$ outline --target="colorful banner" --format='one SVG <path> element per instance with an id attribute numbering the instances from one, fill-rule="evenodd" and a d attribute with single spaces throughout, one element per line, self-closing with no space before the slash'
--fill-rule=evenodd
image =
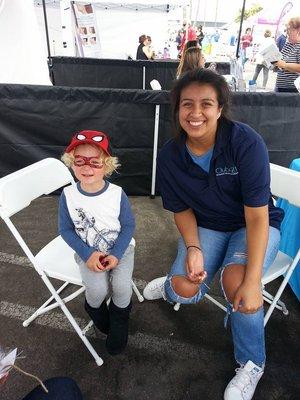
<path id="1" fill-rule="evenodd" d="M 78 50 L 79 56 L 84 57 L 100 58 L 101 54 L 101 48 L 99 35 L 99 31 L 97 27 L 96 15 L 95 14 L 91 3 L 76 1 L 72 1 L 72 7 L 74 15 L 75 25 L 75 35 L 76 43 Z"/>

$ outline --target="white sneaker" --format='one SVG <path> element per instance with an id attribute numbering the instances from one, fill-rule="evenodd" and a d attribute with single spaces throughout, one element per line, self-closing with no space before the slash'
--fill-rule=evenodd
<path id="1" fill-rule="evenodd" d="M 254 394 L 257 385 L 259 381 L 263 374 L 264 370 L 249 360 L 244 366 L 236 369 L 236 376 L 230 381 L 225 390 L 224 395 L 224 400 L 251 400 Z"/>
<path id="2" fill-rule="evenodd" d="M 156 300 L 162 298 L 166 299 L 164 287 L 165 282 L 167 277 L 163 277 L 157 278 L 149 282 L 146 286 L 143 291 L 143 295 L 145 299 L 150 300 Z"/>

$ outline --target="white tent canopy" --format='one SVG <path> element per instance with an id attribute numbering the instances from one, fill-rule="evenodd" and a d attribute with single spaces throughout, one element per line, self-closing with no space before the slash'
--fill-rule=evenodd
<path id="1" fill-rule="evenodd" d="M 36 17 L 32 0 L 0 0 L 0 52 L 1 56 L 0 69 L 0 83 L 44 84 L 51 85 L 47 64 L 47 54 L 43 45 L 41 36 Z"/>
<path id="2" fill-rule="evenodd" d="M 152 36 L 152 43 L 156 52 L 163 49 L 169 38 L 168 29 L 168 22 L 171 13 L 181 10 L 181 17 L 183 7 L 189 3 L 188 0 L 172 0 L 168 1 L 164 0 L 154 0 L 149 2 L 133 0 L 127 0 L 122 2 L 115 0 L 105 1 L 93 0 L 78 2 L 83 5 L 92 4 L 93 9 L 96 16 L 97 27 L 101 50 L 101 58 L 108 58 L 125 59 L 129 56 L 135 58 L 139 35 L 145 34 Z M 64 0 L 64 8 L 61 7 L 62 15 L 62 25 L 68 27 L 64 29 L 64 55 L 72 56 L 76 54 L 74 46 L 74 41 L 70 32 L 71 28 L 66 3 L 70 4 L 69 0 Z"/>

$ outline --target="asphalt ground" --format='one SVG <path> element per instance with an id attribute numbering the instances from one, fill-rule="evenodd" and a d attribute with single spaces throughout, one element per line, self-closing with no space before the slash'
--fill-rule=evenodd
<path id="1" fill-rule="evenodd" d="M 18 359 L 16 364 L 28 372 L 37 375 L 43 380 L 55 376 L 69 376 L 76 380 L 82 391 L 85 400 L 167 400 L 217 400 L 223 398 L 223 392 L 235 369 L 230 331 L 223 328 L 224 313 L 207 299 L 196 305 L 182 306 L 178 312 L 174 311 L 171 305 L 162 300 L 139 303 L 134 294 L 128 347 L 124 353 L 114 357 L 107 354 L 104 344 L 104 337 L 96 337 L 92 329 L 89 338 L 105 362 L 102 366 L 98 367 L 62 312 L 58 309 L 38 318 L 27 328 L 22 327 L 22 321 L 32 314 L 49 296 L 48 290 L 36 272 L 31 267 L 15 240 L 1 221 L 0 226 L 0 343 L 6 347 L 19 349 L 25 357 Z M 299 344 L 300 322 L 299 302 L 288 286 L 282 296 L 290 311 L 288 317 L 275 310 L 266 328 L 267 363 L 265 372 L 253 399 L 268 400 L 299 400 L 300 387 Z M 160 198 L 152 200 L 146 197 L 130 197 L 137 222 L 135 237 L 137 242 L 135 263 L 134 280 L 141 290 L 152 279 L 167 273 L 175 255 L 177 234 L 171 214 L 163 210 Z M 13 218 L 34 253 L 57 235 L 57 195 L 40 199 Z M 19 400 L 37 384 L 33 380 L 13 371 L 7 382 L 0 390 L 0 400 Z M 89 320 L 83 310 L 83 295 L 67 305 L 82 328 Z M 210 293 L 220 300 L 221 296 L 217 277 Z M 280 283 L 280 279 L 268 286 L 269 291 L 274 292 Z"/>

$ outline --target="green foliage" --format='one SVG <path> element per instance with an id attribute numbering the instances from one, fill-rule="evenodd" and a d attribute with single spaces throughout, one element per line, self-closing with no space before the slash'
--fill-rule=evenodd
<path id="1" fill-rule="evenodd" d="M 244 15 L 244 20 L 246 20 L 250 17 L 256 14 L 262 10 L 264 8 L 258 4 L 254 4 L 247 10 L 245 10 Z M 242 9 L 239 9 L 239 11 L 237 17 L 235 18 L 235 22 L 237 23 L 241 21 L 241 17 Z"/>

